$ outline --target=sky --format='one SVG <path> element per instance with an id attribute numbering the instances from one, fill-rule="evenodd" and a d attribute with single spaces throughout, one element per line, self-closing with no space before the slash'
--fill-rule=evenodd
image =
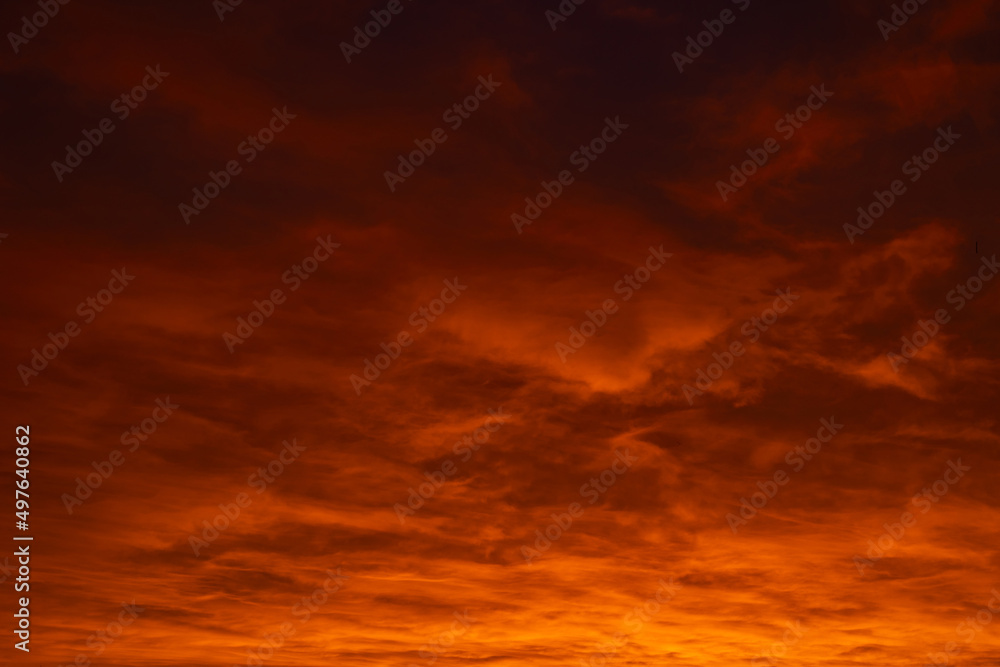
<path id="1" fill-rule="evenodd" d="M 709 3 L 618 0 L 453 3 L 419 0 L 368 3 L 66 2 L 30 23 L 47 5 L 20 0 L 4 5 L 0 159 L 4 425 L 13 440 L 28 430 L 28 474 L 12 449 L 1 469 L 9 503 L 25 478 L 30 516 L 0 557 L 4 626 L 0 664 L 157 667 L 373 665 L 723 666 L 996 665 L 1000 654 L 1000 599 L 997 310 L 998 9 L 995 3 L 721 0 Z M 16 547 L 30 550 L 30 587 L 16 592 Z M 31 614 L 29 644 L 12 631 L 24 596 Z"/>

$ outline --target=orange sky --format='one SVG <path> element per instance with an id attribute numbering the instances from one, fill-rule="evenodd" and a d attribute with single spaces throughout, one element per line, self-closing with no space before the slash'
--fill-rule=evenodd
<path id="1" fill-rule="evenodd" d="M 559 4 L 410 2 L 348 63 L 340 45 L 387 3 L 243 3 L 219 19 L 212 3 L 116 3 L 71 1 L 3 62 L 2 234 L 5 426 L 31 425 L 30 519 L 31 551 L 31 653 L 14 650 L 12 574 L 2 583 L 6 634 L 0 664 L 108 666 L 575 665 L 997 665 L 1000 653 L 1000 560 L 996 418 L 1000 285 L 996 284 L 997 6 L 985 0 L 926 4 L 884 40 L 892 3 L 722 1 L 712 4 L 590 0 L 551 28 L 545 13 Z M 679 72 L 674 55 L 727 8 L 734 20 Z M 106 119 L 115 128 L 70 172 L 52 166 Z M 38 5 L 19 1 L 4 8 L 2 25 L 15 32 Z M 123 119 L 110 104 L 146 80 L 147 89 Z M 412 173 L 399 171 L 399 154 L 435 147 Z M 886 210 L 861 231 L 849 227 L 880 198 Z M 225 185 L 202 209 L 192 190 L 212 181 Z M 2 467 L 13 514 L 14 453 Z M 730 174 L 756 155 L 744 182 Z"/>

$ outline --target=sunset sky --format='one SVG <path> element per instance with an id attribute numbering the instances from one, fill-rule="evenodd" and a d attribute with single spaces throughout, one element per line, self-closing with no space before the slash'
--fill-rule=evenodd
<path id="1" fill-rule="evenodd" d="M 471 665 L 561 667 L 620 665 L 995 666 L 1000 662 L 1000 452 L 997 434 L 1000 291 L 996 200 L 1000 135 L 1000 6 L 987 0 L 904 2 L 890 2 L 725 0 L 675 3 L 649 0 L 281 3 L 71 1 L 33 27 L 38 0 L 4 4 L 0 246 L 5 343 L 2 349 L 7 537 L 32 535 L 30 593 L 14 593 L 14 547 L 0 551 L 2 665 L 268 667 Z M 15 426 L 30 425 L 30 530 L 14 528 Z M 30 594 L 30 653 L 15 649 L 13 611 Z"/>

